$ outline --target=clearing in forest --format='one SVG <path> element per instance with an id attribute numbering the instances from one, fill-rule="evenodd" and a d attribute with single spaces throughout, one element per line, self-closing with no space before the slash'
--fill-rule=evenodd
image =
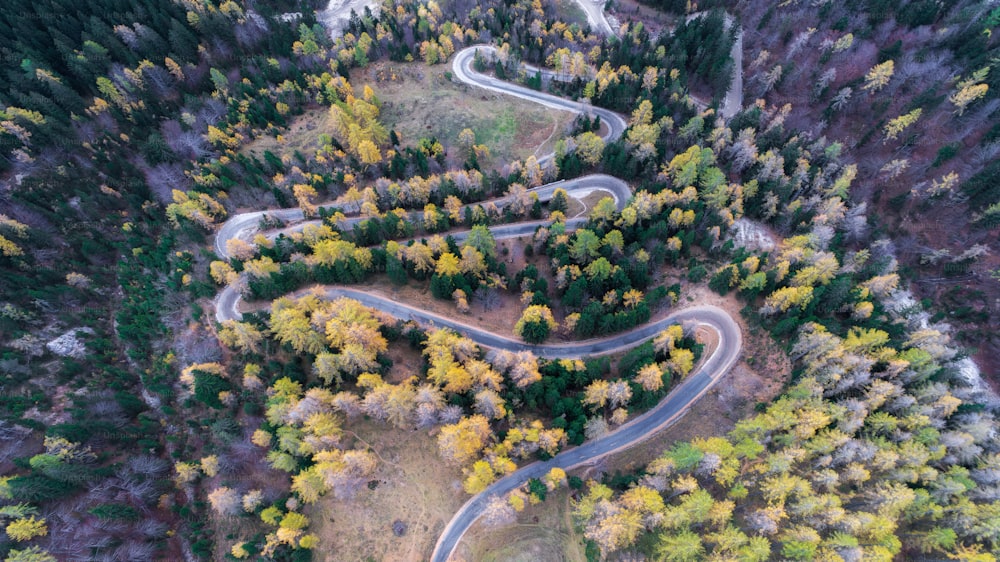
<path id="1" fill-rule="evenodd" d="M 470 128 L 475 134 L 477 143 L 484 144 L 490 149 L 491 157 L 486 165 L 499 166 L 516 159 L 523 160 L 533 154 L 540 157 L 552 151 L 556 141 L 564 135 L 576 116 L 568 112 L 555 110 L 527 101 L 455 82 L 450 79 L 450 64 L 429 67 L 422 63 L 404 63 L 384 62 L 353 70 L 350 81 L 357 89 L 370 84 L 382 104 L 380 118 L 387 128 L 396 130 L 403 146 L 415 146 L 421 137 L 435 137 L 445 148 L 451 158 L 463 158 L 458 145 L 458 136 L 463 129 Z"/>
<path id="2" fill-rule="evenodd" d="M 444 146 L 453 164 L 460 166 L 466 157 L 458 142 L 459 132 L 468 127 L 475 133 L 476 142 L 488 146 L 491 156 L 488 161 L 480 163 L 485 167 L 499 167 L 516 159 L 523 160 L 533 154 L 540 157 L 553 151 L 556 142 L 566 134 L 575 117 L 572 113 L 544 107 L 528 101 L 455 82 L 450 79 L 450 64 L 429 67 L 421 62 L 399 63 L 386 61 L 353 70 L 349 79 L 356 93 L 370 85 L 381 103 L 380 120 L 388 130 L 396 130 L 402 146 L 416 146 L 420 139 L 434 137 Z M 259 137 L 241 150 L 261 158 L 266 150 L 278 156 L 300 154 L 307 158 L 322 146 L 318 136 L 333 133 L 333 122 L 326 107 L 315 107 L 294 118 L 279 138 L 270 135 Z"/>
<path id="3" fill-rule="evenodd" d="M 442 464 L 438 455 L 436 441 L 424 430 L 391 430 L 374 422 L 364 421 L 350 424 L 347 437 L 356 435 L 365 441 L 379 457 L 379 466 L 368 487 L 363 487 L 352 500 L 339 500 L 328 494 L 306 510 L 324 547 L 313 555 L 317 562 L 363 562 L 370 560 L 389 562 L 413 562 L 427 559 L 441 530 L 466 499 L 461 487 L 462 474 L 458 468 Z"/>

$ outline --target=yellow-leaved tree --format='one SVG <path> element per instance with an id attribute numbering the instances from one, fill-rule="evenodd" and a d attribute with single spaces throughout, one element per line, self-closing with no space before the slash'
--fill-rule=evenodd
<path id="1" fill-rule="evenodd" d="M 460 464 L 465 464 L 474 458 L 485 446 L 492 433 L 487 418 L 478 414 L 460 419 L 457 423 L 443 426 L 438 437 L 438 443 L 441 454 L 445 459 Z"/>
<path id="2" fill-rule="evenodd" d="M 894 60 L 889 60 L 876 65 L 869 70 L 865 77 L 865 82 L 862 88 L 873 93 L 877 92 L 888 84 L 894 72 Z"/>
<path id="3" fill-rule="evenodd" d="M 890 120 L 884 127 L 885 141 L 891 140 L 895 140 L 901 132 L 916 122 L 922 114 L 922 109 L 918 108 Z"/>
<path id="4" fill-rule="evenodd" d="M 6 528 L 6 532 L 9 538 L 15 541 L 20 542 L 27 541 L 39 536 L 46 536 L 48 529 L 44 518 L 38 520 L 33 516 L 25 518 L 20 518 L 8 524 Z"/>

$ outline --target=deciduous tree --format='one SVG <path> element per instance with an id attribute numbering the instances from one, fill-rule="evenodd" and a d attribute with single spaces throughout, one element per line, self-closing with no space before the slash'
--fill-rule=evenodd
<path id="1" fill-rule="evenodd" d="M 33 516 L 18 519 L 8 524 L 5 530 L 8 537 L 17 542 L 21 542 L 28 541 L 36 537 L 44 536 L 48 533 L 48 529 L 45 519 L 37 519 Z"/>
<path id="2" fill-rule="evenodd" d="M 460 464 L 465 464 L 477 455 L 485 446 L 491 434 L 489 423 L 486 417 L 477 414 L 467 417 L 463 417 L 458 423 L 443 426 L 438 437 L 438 443 L 442 456 L 447 460 Z"/>

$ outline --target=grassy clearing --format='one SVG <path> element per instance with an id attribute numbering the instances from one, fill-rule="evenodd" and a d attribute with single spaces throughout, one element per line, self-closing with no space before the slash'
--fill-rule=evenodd
<path id="1" fill-rule="evenodd" d="M 566 216 L 570 218 L 586 216 L 602 199 L 611 196 L 610 192 L 602 190 L 596 190 L 578 199 L 574 197 L 569 198 L 570 203 L 567 209 Z"/>
<path id="2" fill-rule="evenodd" d="M 420 63 L 400 63 L 380 62 L 352 72 L 351 81 L 358 89 L 364 84 L 371 85 L 382 103 L 381 118 L 387 128 L 395 129 L 404 145 L 415 145 L 420 138 L 435 136 L 454 158 L 460 158 L 456 145 L 459 132 L 468 127 L 475 132 L 477 141 L 489 147 L 492 157 L 489 163 L 499 166 L 514 159 L 524 159 L 533 154 L 540 156 L 551 151 L 574 117 L 571 113 L 549 109 L 520 99 L 490 92 L 449 80 L 450 65 L 427 66 Z"/>
<path id="3" fill-rule="evenodd" d="M 306 512 L 313 523 L 311 527 L 321 538 L 322 548 L 315 550 L 314 560 L 321 562 L 366 562 L 373 559 L 382 562 L 415 562 L 428 559 L 439 534 L 447 522 L 467 498 L 461 488 L 461 474 L 457 468 L 445 465 L 438 456 L 436 441 L 425 431 L 412 431 L 389 428 L 376 422 L 360 421 L 347 426 L 380 456 L 379 466 L 373 481 L 377 482 L 375 489 L 363 488 L 353 500 L 347 502 L 325 497 Z M 393 523 L 398 520 L 406 525 L 403 536 L 393 534 Z"/>
<path id="4" fill-rule="evenodd" d="M 501 166 L 515 159 L 523 160 L 532 155 L 541 156 L 552 151 L 556 142 L 571 126 L 574 117 L 572 113 L 550 109 L 530 102 L 461 84 L 448 79 L 450 64 L 429 67 L 422 63 L 395 63 L 383 61 L 352 72 L 350 80 L 357 93 L 366 85 L 371 86 L 382 103 L 380 119 L 387 129 L 395 129 L 404 146 L 415 146 L 421 137 L 436 137 L 446 149 L 455 164 L 460 165 L 465 158 L 457 147 L 458 132 L 468 127 L 475 132 L 477 142 L 490 148 L 491 158 L 482 165 Z M 308 109 L 293 120 L 288 128 L 280 137 L 266 136 L 256 139 L 243 148 L 241 152 L 261 157 L 268 150 L 277 155 L 293 155 L 297 151 L 308 157 L 321 147 L 317 136 L 334 132 L 326 107 Z"/>
<path id="5" fill-rule="evenodd" d="M 568 24 L 578 24 L 584 27 L 587 23 L 587 15 L 575 0 L 555 0 L 556 8 L 561 20 Z"/>
<path id="6" fill-rule="evenodd" d="M 586 560 L 582 535 L 574 530 L 570 517 L 571 510 L 569 492 L 565 489 L 549 494 L 545 502 L 536 506 L 530 506 L 519 515 L 517 523 L 501 528 L 488 528 L 480 522 L 476 523 L 465 536 L 456 552 L 456 558 L 480 562 L 582 562 Z"/>
<path id="7" fill-rule="evenodd" d="M 482 303 L 476 299 L 470 298 L 470 313 L 464 314 L 459 312 L 454 301 L 438 299 L 431 294 L 428 282 L 409 281 L 406 285 L 398 286 L 391 283 L 386 276 L 378 276 L 363 289 L 399 302 L 474 326 L 483 326 L 498 334 L 513 338 L 513 328 L 520 316 L 522 309 L 517 296 L 505 291 L 500 292 L 499 308 L 488 311 L 484 310 Z M 505 243 L 511 244 L 509 240 L 500 241 L 498 245 Z M 520 270 L 510 269 L 515 272 Z"/>
<path id="8" fill-rule="evenodd" d="M 328 108 L 314 108 L 306 111 L 301 115 L 293 119 L 287 130 L 278 137 L 272 136 L 265 136 L 258 138 L 241 148 L 240 153 L 249 154 L 262 158 L 265 151 L 269 151 L 278 156 L 293 155 L 297 151 L 307 158 L 320 148 L 319 134 L 332 134 L 333 130 Z"/>

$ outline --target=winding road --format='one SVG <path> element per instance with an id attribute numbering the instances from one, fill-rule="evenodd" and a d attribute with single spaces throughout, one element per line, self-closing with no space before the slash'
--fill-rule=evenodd
<path id="1" fill-rule="evenodd" d="M 620 179 L 600 173 L 570 180 L 561 181 L 541 186 L 530 191 L 537 194 L 540 201 L 549 201 L 558 187 L 564 189 L 571 195 L 580 195 L 597 190 L 609 193 L 615 201 L 618 210 L 622 209 L 632 195 L 628 185 Z M 264 215 L 285 220 L 302 220 L 303 212 L 298 208 L 245 213 L 233 216 L 217 232 L 214 244 L 216 254 L 225 259 L 230 258 L 225 242 L 231 239 L 247 239 L 253 233 L 258 231 L 258 224 Z M 226 286 L 215 299 L 216 321 L 239 320 L 243 317 L 239 309 L 241 295 L 234 287 Z M 550 224 L 549 220 L 539 220 L 492 226 L 490 230 L 496 240 L 515 238 L 533 234 L 538 227 Z M 273 239 L 276 235 L 302 229 L 306 225 L 320 221 L 305 221 L 289 227 L 267 232 L 265 236 Z M 586 217 L 569 218 L 565 222 L 568 231 L 577 228 L 588 221 Z M 434 322 L 433 317 L 420 318 L 416 308 L 400 317 L 429 322 Z M 447 233 L 458 243 L 462 243 L 470 231 L 464 230 Z M 352 217 L 342 220 L 341 227 L 349 228 L 365 219 L 361 217 Z M 355 294 L 372 296 L 362 292 L 342 289 Z M 389 304 L 393 301 L 382 299 Z M 456 324 L 455 329 L 461 331 Z"/>
<path id="2" fill-rule="evenodd" d="M 738 360 L 742 347 L 742 335 L 739 327 L 729 314 L 719 308 L 704 305 L 683 309 L 658 322 L 621 335 L 599 341 L 614 349 L 614 345 L 626 346 L 636 332 L 645 332 L 646 328 L 653 326 L 661 329 L 669 324 L 687 321 L 693 321 L 717 333 L 717 346 L 699 368 L 674 389 L 654 408 L 604 436 L 558 454 L 548 461 L 532 463 L 499 480 L 468 500 L 453 517 L 440 536 L 431 558 L 431 562 L 446 562 L 450 558 L 462 536 L 480 515 L 492 496 L 501 496 L 519 487 L 532 478 L 540 478 L 555 466 L 567 470 L 590 464 L 608 455 L 630 447 L 648 438 L 658 431 L 670 425 L 682 416 L 695 401 L 709 391 Z M 573 345 L 593 345 L 586 342 Z"/>
<path id="3" fill-rule="evenodd" d="M 603 136 L 605 141 L 614 141 L 621 137 L 628 125 L 625 117 L 610 110 L 556 96 L 500 80 L 496 78 L 476 72 L 473 68 L 474 59 L 477 52 L 491 58 L 496 56 L 497 48 L 486 44 L 467 47 L 456 53 L 452 63 L 453 76 L 463 82 L 484 89 L 525 99 L 554 109 L 570 111 L 579 114 L 585 113 L 600 116 L 602 122 L 607 125 L 608 130 Z M 524 65 L 534 71 L 539 71 L 548 78 L 559 79 L 558 74 L 548 70 Z M 537 160 L 543 165 L 553 158 L 554 154 L 549 154 Z"/>
<path id="4" fill-rule="evenodd" d="M 490 497 L 505 494 L 533 478 L 539 478 L 556 466 L 567 470 L 593 463 L 606 456 L 637 444 L 679 419 L 695 401 L 711 389 L 738 360 L 742 349 L 742 334 L 739 326 L 727 312 L 714 306 L 702 305 L 679 310 L 662 319 L 610 337 L 556 345 L 530 345 L 463 322 L 400 303 L 379 295 L 345 287 L 322 287 L 327 297 L 348 297 L 402 319 L 453 329 L 486 347 L 516 351 L 528 350 L 543 358 L 575 358 L 612 353 L 635 346 L 652 337 L 669 325 L 682 322 L 693 322 L 715 332 L 717 344 L 696 370 L 651 410 L 601 437 L 560 453 L 548 461 L 532 463 L 499 480 L 467 501 L 442 531 L 431 558 L 432 562 L 446 562 L 467 530 L 480 516 Z M 471 66 L 476 50 L 493 50 L 489 45 L 465 48 L 456 55 L 452 68 L 458 79 L 479 87 L 523 98 L 553 108 L 600 115 L 606 126 L 605 139 L 618 139 L 628 125 L 625 119 L 616 113 L 507 83 L 473 71 Z M 232 239 L 245 239 L 257 231 L 260 220 L 266 216 L 300 223 L 276 232 L 288 232 L 315 221 L 304 221 L 301 209 L 281 209 L 238 214 L 226 221 L 218 231 L 214 243 L 215 252 L 222 260 L 229 257 L 225 242 Z M 543 201 L 549 200 L 557 187 L 579 196 L 598 189 L 611 193 L 620 210 L 632 195 L 629 186 L 619 179 L 604 175 L 592 175 L 542 186 L 532 190 Z M 240 293 L 227 287 L 216 298 L 216 320 L 241 320 L 239 309 Z M 533 233 L 537 227 L 549 221 L 533 221 L 490 227 L 496 239 L 515 237 Z M 585 218 L 567 219 L 567 228 L 574 228 L 585 222 Z M 354 217 L 345 219 L 343 226 L 352 226 L 364 218 Z M 451 233 L 460 242 L 467 232 Z M 540 162 L 551 160 L 551 154 L 541 158 Z M 276 236 L 273 231 L 264 235 Z"/>
<path id="5" fill-rule="evenodd" d="M 299 231 L 309 224 L 319 224 L 321 220 L 305 220 L 302 210 L 298 208 L 283 209 L 242 213 L 233 216 L 224 223 L 216 234 L 213 250 L 220 259 L 230 259 L 226 243 L 232 239 L 248 240 L 259 231 L 258 225 L 265 216 L 287 222 L 300 221 L 290 226 L 266 232 L 265 236 L 273 239 L 279 235 Z M 581 198 L 594 191 L 605 191 L 614 199 L 617 209 L 621 211 L 632 195 L 629 186 L 623 180 L 604 174 L 593 174 L 572 179 L 557 181 L 528 190 L 528 193 L 534 193 L 542 203 L 551 200 L 557 188 L 564 189 L 570 197 Z M 515 237 L 533 233 L 534 228 L 550 221 L 533 221 L 535 222 L 501 225 L 493 228 L 496 237 Z M 346 218 L 338 224 L 343 229 L 349 229 L 367 218 L 354 216 Z M 566 228 L 571 228 L 585 221 L 585 219 L 568 219 Z M 494 201 L 500 209 L 510 201 L 504 198 Z M 450 233 L 460 242 L 468 232 Z"/>
<path id="6" fill-rule="evenodd" d="M 613 111 L 566 99 L 499 80 L 475 71 L 472 66 L 477 51 L 489 56 L 496 55 L 496 48 L 486 44 L 467 47 L 456 54 L 452 64 L 454 75 L 458 80 L 473 86 L 525 99 L 554 109 L 599 115 L 607 128 L 602 137 L 607 143 L 621 137 L 628 125 L 625 117 Z M 279 232 L 284 233 L 300 230 L 309 224 L 318 224 L 319 220 L 306 221 L 300 208 L 283 209 L 251 212 L 236 215 L 227 220 L 217 233 L 214 244 L 214 252 L 222 259 L 230 259 L 225 243 L 231 239 L 249 240 L 257 230 L 260 220 L 266 216 L 287 222 L 300 221 L 295 225 Z M 594 174 L 570 180 L 549 184 L 529 190 L 537 194 L 541 202 L 550 200 L 556 188 L 564 188 L 569 195 L 581 197 L 596 189 L 611 192 L 620 210 L 631 196 L 631 191 L 623 180 L 602 174 Z M 340 226 L 348 228 L 365 219 L 357 217 L 349 217 Z M 550 153 L 538 159 L 539 165 L 546 166 L 555 155 Z M 550 70 L 541 69 L 546 76 L 556 76 Z M 503 200 L 496 202 L 502 207 Z"/>
<path id="7" fill-rule="evenodd" d="M 577 0 L 577 3 L 585 13 L 589 24 L 595 30 L 607 36 L 615 36 L 614 31 L 607 18 L 603 8 L 605 4 L 605 0 Z"/>

